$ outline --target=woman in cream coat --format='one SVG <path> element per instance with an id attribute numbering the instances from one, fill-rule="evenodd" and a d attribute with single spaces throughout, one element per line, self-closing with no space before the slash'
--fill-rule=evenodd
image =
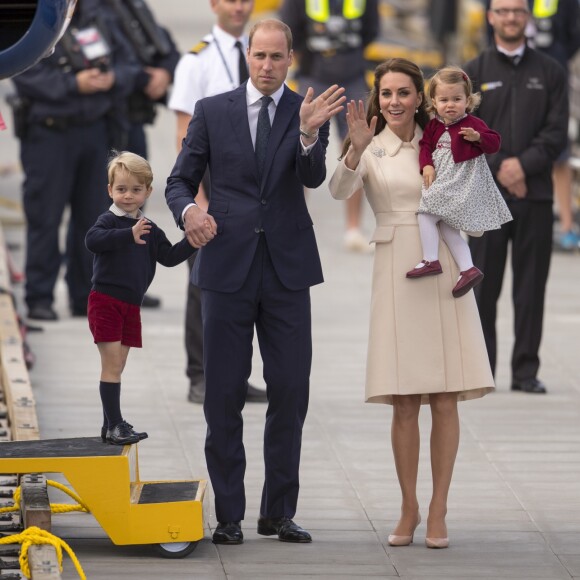
<path id="1" fill-rule="evenodd" d="M 421 404 L 429 404 L 432 416 L 431 457 L 433 492 L 427 520 L 426 545 L 432 548 L 446 548 L 449 543 L 446 525 L 447 498 L 459 441 L 458 401 L 482 397 L 495 389 L 478 313 L 472 290 L 459 299 L 453 298 L 451 291 L 460 274 L 445 244 L 441 241 L 439 253 L 444 274 L 416 279 L 405 278 L 409 262 L 417 261 L 422 254 L 416 213 L 421 195 L 421 179 L 418 158 L 422 129 L 428 120 L 425 108 L 422 73 L 415 64 L 404 59 L 390 59 L 377 67 L 372 91 L 368 99 L 366 116 L 362 102 L 347 104 L 349 133 L 342 160 L 330 182 L 331 194 L 338 199 L 346 199 L 362 186 L 376 217 L 376 227 L 372 240 L 375 244 L 366 386 L 366 402 L 393 404 L 394 409 L 391 436 L 397 473 L 402 493 L 401 518 L 389 538 L 389 544 L 394 546 L 409 545 L 421 519 L 416 491 L 420 441 L 418 420 Z"/>

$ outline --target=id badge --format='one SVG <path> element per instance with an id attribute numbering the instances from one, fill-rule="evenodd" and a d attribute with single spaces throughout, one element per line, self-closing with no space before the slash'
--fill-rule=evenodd
<path id="1" fill-rule="evenodd" d="M 93 26 L 73 31 L 76 40 L 81 48 L 82 53 L 84 57 L 89 63 L 96 64 L 108 62 L 111 51 L 108 44 L 98 29 Z"/>

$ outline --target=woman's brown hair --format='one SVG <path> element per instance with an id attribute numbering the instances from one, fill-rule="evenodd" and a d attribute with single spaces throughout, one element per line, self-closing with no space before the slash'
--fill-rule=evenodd
<path id="1" fill-rule="evenodd" d="M 375 115 L 378 119 L 375 130 L 375 135 L 381 132 L 385 127 L 387 123 L 380 111 L 379 101 L 380 83 L 383 76 L 387 73 L 391 72 L 402 73 L 408 76 L 411 80 L 417 91 L 417 93 L 423 95 L 423 99 L 417 108 L 415 115 L 415 121 L 421 128 L 425 127 L 429 120 L 424 95 L 424 77 L 419 67 L 413 62 L 403 58 L 393 58 L 385 61 L 376 67 L 374 73 L 374 82 L 366 103 L 366 117 L 368 124 Z M 346 154 L 350 146 L 351 141 L 348 135 L 342 148 L 341 159 Z"/>

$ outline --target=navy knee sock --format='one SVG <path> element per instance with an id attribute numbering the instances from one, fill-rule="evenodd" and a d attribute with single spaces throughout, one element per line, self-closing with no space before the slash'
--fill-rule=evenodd
<path id="1" fill-rule="evenodd" d="M 104 421 L 104 426 L 110 429 L 112 428 L 122 421 L 122 416 L 120 406 L 120 396 L 121 384 L 101 381 L 99 387 L 103 409 Z"/>

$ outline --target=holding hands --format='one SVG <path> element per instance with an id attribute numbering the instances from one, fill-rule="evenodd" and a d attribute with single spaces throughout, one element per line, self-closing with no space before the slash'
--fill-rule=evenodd
<path id="1" fill-rule="evenodd" d="M 191 205 L 184 214 L 184 227 L 186 236 L 191 246 L 199 248 L 204 246 L 214 238 L 217 233 L 217 225 L 213 217 L 196 205 Z"/>
<path id="2" fill-rule="evenodd" d="M 337 85 L 333 85 L 314 99 L 314 91 L 312 87 L 308 88 L 300 109 L 300 129 L 312 137 L 303 136 L 306 145 L 314 143 L 317 137 L 318 129 L 326 122 L 342 110 L 346 98 L 343 94 L 345 89 Z"/>
<path id="3" fill-rule="evenodd" d="M 141 236 L 149 234 L 152 227 L 148 219 L 144 218 L 139 219 L 136 224 L 132 228 L 133 236 L 136 244 L 142 245 L 147 244 L 145 240 L 141 239 Z"/>
<path id="4" fill-rule="evenodd" d="M 347 112 L 346 116 L 351 142 L 351 146 L 345 158 L 345 163 L 348 168 L 355 170 L 364 151 L 371 142 L 374 136 L 378 118 L 374 115 L 369 124 L 366 119 L 364 104 L 362 100 L 358 100 L 358 104 L 352 99 L 347 105 Z"/>

